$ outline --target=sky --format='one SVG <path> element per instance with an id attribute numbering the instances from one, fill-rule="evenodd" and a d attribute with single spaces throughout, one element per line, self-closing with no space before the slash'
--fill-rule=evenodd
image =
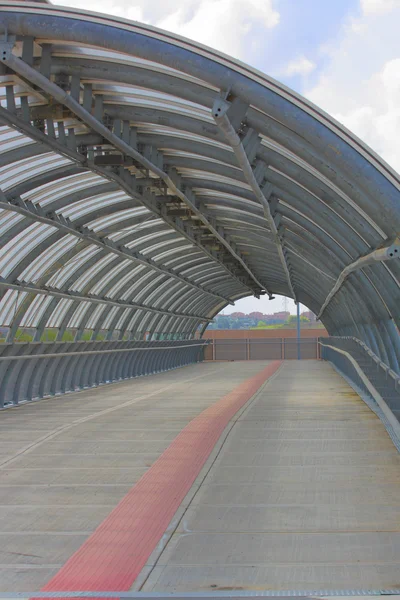
<path id="1" fill-rule="evenodd" d="M 369 145 L 395 169 L 400 172 L 400 47 L 399 39 L 400 0 L 85 0 L 60 0 L 59 4 L 116 15 L 154 25 L 197 41 L 233 56 L 268 74 L 295 90 L 329 113 Z M 240 310 L 246 313 L 255 310 L 271 313 L 282 309 L 282 298 L 274 300 L 249 298 L 238 301 L 235 306 L 225 309 L 225 313 Z M 290 303 L 290 312 L 295 312 L 294 304 Z"/>

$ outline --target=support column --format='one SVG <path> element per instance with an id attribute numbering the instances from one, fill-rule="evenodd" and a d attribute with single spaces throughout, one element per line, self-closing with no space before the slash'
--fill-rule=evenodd
<path id="1" fill-rule="evenodd" d="M 301 303 L 297 302 L 297 359 L 300 360 L 301 358 L 301 350 L 300 343 L 301 345 L 300 338 L 301 333 L 300 330 L 300 304 Z"/>

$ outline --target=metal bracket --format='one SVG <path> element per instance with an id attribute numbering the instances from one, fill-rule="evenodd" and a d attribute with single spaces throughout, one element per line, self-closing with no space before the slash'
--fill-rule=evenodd
<path id="1" fill-rule="evenodd" d="M 10 56 L 11 56 L 14 45 L 14 41 L 3 41 L 1 42 L 0 43 L 0 52 L 1 62 L 9 60 Z"/>
<path id="2" fill-rule="evenodd" d="M 249 106 L 250 105 L 238 97 L 234 97 L 230 89 L 223 93 L 214 101 L 213 110 L 214 117 L 217 118 L 221 117 L 225 115 L 228 116 L 231 123 L 235 130 L 240 130 L 243 128 L 246 116 Z"/>
<path id="3" fill-rule="evenodd" d="M 386 256 L 389 260 L 393 258 L 400 258 L 400 240 L 396 240 L 391 246 L 387 248 L 385 252 Z"/>

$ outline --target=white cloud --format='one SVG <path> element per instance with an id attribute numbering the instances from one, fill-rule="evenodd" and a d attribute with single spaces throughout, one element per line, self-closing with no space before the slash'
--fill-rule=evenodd
<path id="1" fill-rule="evenodd" d="M 361 0 L 361 8 L 364 15 L 375 15 L 387 13 L 400 6 L 400 0 Z"/>
<path id="2" fill-rule="evenodd" d="M 303 56 L 301 56 L 288 63 L 284 73 L 288 76 L 299 75 L 308 75 L 316 68 L 316 64 L 310 60 Z"/>
<path id="3" fill-rule="evenodd" d="M 279 22 L 279 14 L 273 7 L 272 0 L 208 0 L 203 0 L 197 4 L 195 9 L 188 19 L 182 7 L 163 20 L 157 22 L 157 26 L 169 30 L 217 49 L 242 60 L 246 60 L 246 49 L 250 37 L 256 33 L 252 29 L 260 25 L 267 29 L 275 27 Z"/>
<path id="4" fill-rule="evenodd" d="M 86 0 L 83 7 L 81 0 L 60 0 L 60 5 L 65 6 L 78 8 L 99 13 L 117 16 L 134 21 L 147 22 L 143 12 L 143 6 L 145 3 L 139 1 L 133 5 L 123 0 Z"/>
<path id="5" fill-rule="evenodd" d="M 391 2 L 383 0 L 360 0 L 361 16 L 346 23 L 338 40 L 325 49 L 326 56 L 329 60 L 314 88 L 306 91 L 305 95 L 336 118 L 368 144 L 392 166 L 400 172 L 400 148 L 398 142 L 400 135 L 400 48 L 398 42 L 398 25 L 400 18 L 400 0 Z M 387 8 L 386 12 L 377 6 L 382 4 Z"/>
<path id="6" fill-rule="evenodd" d="M 250 50 L 261 42 L 266 29 L 270 29 L 278 25 L 280 17 L 279 13 L 274 7 L 274 0 L 138 0 L 88 0 L 85 4 L 84 9 L 119 16 L 128 19 L 142 21 L 178 34 L 231 55 L 244 61 L 248 59 Z M 82 0 L 59 0 L 62 5 L 82 8 Z"/>

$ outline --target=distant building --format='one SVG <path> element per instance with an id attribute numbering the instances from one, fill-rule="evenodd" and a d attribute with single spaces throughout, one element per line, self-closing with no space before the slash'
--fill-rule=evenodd
<path id="1" fill-rule="evenodd" d="M 263 313 L 256 311 L 249 313 L 248 317 L 259 320 L 263 319 Z"/>
<path id="2" fill-rule="evenodd" d="M 254 311 L 248 314 L 238 311 L 228 314 L 223 313 L 216 316 L 213 321 L 208 327 L 208 329 L 231 329 L 235 330 L 250 329 L 261 325 L 259 324 L 272 325 L 272 326 L 277 325 L 281 326 L 285 324 L 292 327 L 296 316 L 292 315 L 291 316 L 289 311 L 282 311 L 271 314 L 264 314 L 258 311 Z M 301 316 L 308 320 L 309 322 L 314 324 L 316 320 L 315 314 L 310 311 L 304 311 Z"/>
<path id="3" fill-rule="evenodd" d="M 303 316 L 307 318 L 311 323 L 315 323 L 316 321 L 316 315 L 311 311 L 305 311 L 301 313 L 301 316 Z"/>
<path id="4" fill-rule="evenodd" d="M 271 316 L 275 319 L 283 320 L 281 321 L 284 322 L 290 317 L 290 312 L 288 311 L 283 311 L 274 313 Z"/>

